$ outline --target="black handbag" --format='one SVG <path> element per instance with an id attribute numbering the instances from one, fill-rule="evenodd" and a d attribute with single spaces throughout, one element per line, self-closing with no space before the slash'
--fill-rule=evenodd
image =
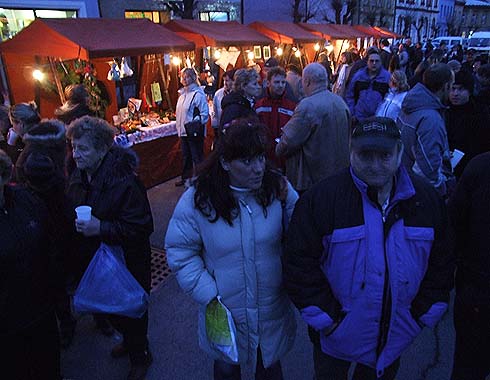
<path id="1" fill-rule="evenodd" d="M 204 137 L 204 126 L 201 121 L 200 111 L 198 107 L 194 105 L 193 114 L 193 120 L 189 122 L 185 123 L 184 126 L 186 133 L 187 137 Z M 193 97 L 191 101 L 191 105 L 197 93 L 198 92 L 195 92 Z M 194 120 L 197 117 L 199 117 L 199 120 Z"/>

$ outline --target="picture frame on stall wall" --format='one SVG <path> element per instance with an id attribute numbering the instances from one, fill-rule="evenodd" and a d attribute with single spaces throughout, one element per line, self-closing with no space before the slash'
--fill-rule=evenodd
<path id="1" fill-rule="evenodd" d="M 263 55 L 264 61 L 269 60 L 267 59 L 271 58 L 271 51 L 270 46 L 264 46 L 263 49 Z"/>
<path id="2" fill-rule="evenodd" d="M 253 48 L 255 58 L 260 59 L 262 57 L 261 46 L 254 46 L 254 50 Z"/>

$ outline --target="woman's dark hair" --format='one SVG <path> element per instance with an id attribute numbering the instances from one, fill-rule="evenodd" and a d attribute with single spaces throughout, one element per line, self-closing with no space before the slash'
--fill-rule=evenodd
<path id="1" fill-rule="evenodd" d="M 199 168 L 198 176 L 194 184 L 196 191 L 194 197 L 194 206 L 214 224 L 221 216 L 229 225 L 233 225 L 233 219 L 237 217 L 239 207 L 230 187 L 229 173 L 223 169 L 220 160 L 228 162 L 238 159 L 249 158 L 265 154 L 267 143 L 267 131 L 266 127 L 251 119 L 238 119 L 231 124 L 220 138 L 215 149 Z M 255 198 L 262 207 L 266 216 L 267 208 L 280 193 L 281 175 L 273 170 L 272 171 L 266 163 L 266 167 L 261 188 L 255 191 Z"/>

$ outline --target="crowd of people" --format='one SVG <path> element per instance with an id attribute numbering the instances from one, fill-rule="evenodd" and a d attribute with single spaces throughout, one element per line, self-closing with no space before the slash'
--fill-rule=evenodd
<path id="1" fill-rule="evenodd" d="M 394 380 L 402 354 L 425 327 L 434 328 L 449 308 L 450 291 L 455 287 L 454 321 L 457 339 L 451 380 L 484 380 L 490 371 L 485 349 L 490 341 L 490 261 L 487 232 L 490 220 L 490 65 L 470 51 L 434 49 L 424 51 L 407 39 L 394 49 L 385 39 L 361 56 L 355 51 L 344 52 L 335 71 L 324 61 L 307 64 L 302 70 L 292 63 L 284 68 L 274 57 L 265 62 L 262 74 L 252 67 L 224 72 L 223 85 L 214 95 L 204 92 L 192 67 L 181 70 L 176 125 L 183 155 L 183 171 L 177 186 L 187 186 L 173 213 L 164 242 L 168 263 L 182 289 L 199 304 L 198 328 L 199 345 L 214 361 L 214 380 L 240 380 L 243 368 L 253 368 L 256 380 L 283 380 L 281 361 L 293 345 L 296 334 L 295 307 L 306 324 L 313 349 L 314 380 L 346 380 L 352 364 L 354 380 Z M 33 101 L 0 108 L 0 221 L 2 240 L 0 251 L 0 318 L 3 322 L 0 337 L 8 349 L 5 370 L 9 379 L 60 379 L 60 348 L 70 345 L 76 326 L 67 289 L 79 281 L 101 242 L 122 247 L 127 268 L 144 290 L 150 287 L 150 237 L 154 225 L 146 190 L 137 176 L 138 159 L 132 150 L 114 145 L 114 129 L 106 121 L 91 116 L 86 89 L 81 84 L 66 90 L 67 102 L 55 112 L 55 119 L 42 120 Z M 148 311 L 140 319 L 96 313 L 93 318 L 102 333 L 111 336 L 114 327 L 122 333 L 124 340 L 110 351 L 114 358 L 129 355 L 131 365 L 128 380 L 144 379 L 153 359 L 148 344 Z M 221 305 L 230 313 L 237 357 L 230 356 L 211 340 L 208 317 Z M 212 152 L 204 158 L 205 125 L 209 120 L 215 134 Z M 90 220 L 77 219 L 74 208 L 80 205 L 92 206 Z"/>

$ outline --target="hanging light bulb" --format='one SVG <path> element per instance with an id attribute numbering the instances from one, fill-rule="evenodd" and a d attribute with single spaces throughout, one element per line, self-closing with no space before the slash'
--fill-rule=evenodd
<path id="1" fill-rule="evenodd" d="M 219 50 L 215 50 L 214 53 L 214 57 L 216 60 L 220 58 L 221 56 L 221 51 Z"/>
<path id="2" fill-rule="evenodd" d="M 278 56 L 282 56 L 283 54 L 283 49 L 280 47 L 278 47 L 276 53 Z"/>
<path id="3" fill-rule="evenodd" d="M 175 56 L 172 57 L 172 62 L 175 66 L 179 66 L 181 63 L 181 59 L 179 57 Z"/>
<path id="4" fill-rule="evenodd" d="M 301 56 L 301 52 L 298 50 L 296 50 L 294 54 L 296 56 L 294 57 L 300 58 Z"/>
<path id="5" fill-rule="evenodd" d="M 320 47 L 319 43 L 316 43 L 314 46 L 314 50 L 317 51 L 321 50 L 320 49 Z"/>
<path id="6" fill-rule="evenodd" d="M 34 79 L 38 81 L 42 81 L 44 78 L 44 73 L 38 69 L 35 69 L 32 74 Z"/>
<path id="7" fill-rule="evenodd" d="M 253 60 L 255 57 L 255 55 L 253 51 L 249 51 L 247 54 L 247 56 L 249 60 Z"/>

